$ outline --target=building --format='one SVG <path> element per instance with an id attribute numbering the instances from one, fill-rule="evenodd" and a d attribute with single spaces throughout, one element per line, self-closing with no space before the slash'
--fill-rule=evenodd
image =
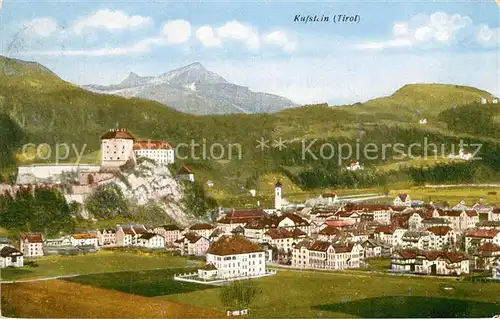
<path id="1" fill-rule="evenodd" d="M 275 185 L 275 193 L 274 191 L 275 199 L 275 210 L 277 211 L 281 211 L 282 205 L 282 186 L 280 182 L 277 182 Z"/>
<path id="2" fill-rule="evenodd" d="M 297 228 L 292 231 L 285 228 L 274 228 L 269 230 L 264 234 L 263 238 L 263 242 L 271 244 L 274 247 L 287 253 L 292 251 L 293 247 L 299 242 L 303 239 L 307 237 L 306 233 Z"/>
<path id="3" fill-rule="evenodd" d="M 191 169 L 184 165 L 177 171 L 177 179 L 180 180 L 187 180 L 193 182 L 195 181 L 195 177 L 194 174 Z"/>
<path id="4" fill-rule="evenodd" d="M 93 246 L 97 248 L 98 246 L 98 240 L 97 236 L 89 233 L 76 233 L 78 234 L 73 234 L 70 238 L 71 244 L 76 247 L 77 246 Z"/>
<path id="5" fill-rule="evenodd" d="M 164 237 L 158 234 L 154 233 L 144 233 L 146 234 L 142 234 L 138 237 L 136 246 L 141 247 L 153 249 L 156 249 L 165 248 L 165 241 Z"/>
<path id="6" fill-rule="evenodd" d="M 401 239 L 401 243 L 404 248 L 414 248 L 422 250 L 431 250 L 435 249 L 434 246 L 433 234 L 428 231 L 406 231 Z"/>
<path id="7" fill-rule="evenodd" d="M 328 269 L 332 270 L 341 269 L 359 268 L 363 257 L 363 250 L 361 245 L 353 243 L 346 243 L 332 244 L 331 242 L 321 241 L 314 241 L 307 245 L 298 243 L 292 253 L 292 265 L 300 265 L 301 268 Z M 307 254 L 307 258 L 303 257 Z M 304 264 L 304 260 L 308 261 Z"/>
<path id="8" fill-rule="evenodd" d="M 447 226 L 434 226 L 427 229 L 432 235 L 433 244 L 430 246 L 437 250 L 446 250 L 456 246 L 457 242 L 457 234 L 451 227 Z"/>
<path id="9" fill-rule="evenodd" d="M 9 239 L 5 237 L 1 237 L 0 240 L 0 251 L 3 247 L 8 246 L 14 247 L 12 243 Z"/>
<path id="10" fill-rule="evenodd" d="M 175 243 L 179 249 L 182 255 L 206 256 L 205 255 L 210 245 L 210 241 L 205 237 L 201 236 L 196 233 L 186 233 L 179 239 Z"/>
<path id="11" fill-rule="evenodd" d="M 493 267 L 492 268 L 492 278 L 498 280 L 500 280 L 500 260 L 499 260 L 495 263 L 497 264 Z"/>
<path id="12" fill-rule="evenodd" d="M 195 233 L 196 233 L 200 236 L 207 238 L 210 236 L 215 229 L 216 227 L 213 225 L 205 223 L 198 223 L 189 227 L 188 232 Z"/>
<path id="13" fill-rule="evenodd" d="M 20 240 L 20 251 L 24 257 L 32 258 L 33 257 L 39 257 L 44 255 L 43 250 L 43 244 L 44 240 L 42 234 L 36 233 L 38 234 L 27 234 L 21 235 Z"/>
<path id="14" fill-rule="evenodd" d="M 266 215 L 262 209 L 258 209 L 256 210 L 234 210 L 228 213 L 223 217 L 217 221 L 219 228 L 223 230 L 225 234 L 230 234 L 235 228 L 239 227 L 243 227 L 250 221 L 259 219 L 264 217 Z"/>
<path id="15" fill-rule="evenodd" d="M 116 230 L 114 229 L 103 229 L 102 231 L 100 230 L 97 231 L 98 245 L 101 246 L 113 246 L 117 244 L 116 237 Z"/>
<path id="16" fill-rule="evenodd" d="M 63 237 L 58 238 L 46 239 L 44 241 L 44 248 L 47 247 L 65 247 L 72 246 L 72 242 L 71 241 L 70 236 L 65 236 Z"/>
<path id="17" fill-rule="evenodd" d="M 468 229 L 465 233 L 465 246 L 467 251 L 472 248 L 476 248 L 483 244 L 488 243 L 494 244 L 500 246 L 500 229 L 491 229 L 475 228 L 473 229 Z"/>
<path id="18" fill-rule="evenodd" d="M 20 251 L 15 248 L 11 246 L 4 246 L 4 247 L 0 249 L 0 268 L 11 267 L 23 267 L 24 264 L 23 255 Z"/>
<path id="19" fill-rule="evenodd" d="M 402 240 L 403 236 L 407 231 L 407 229 L 402 228 L 390 225 L 383 225 L 376 228 L 374 234 L 374 238 L 384 242 L 394 247 L 402 245 Z"/>
<path id="20" fill-rule="evenodd" d="M 247 239 L 241 236 L 232 236 L 224 235 L 217 241 L 210 245 L 206 257 L 206 264 L 211 265 L 211 270 L 217 269 L 209 273 L 202 271 L 198 273 L 201 278 L 215 278 L 226 279 L 242 277 L 251 277 L 262 276 L 266 274 L 266 256 L 263 248 Z"/>
<path id="21" fill-rule="evenodd" d="M 170 247 L 173 246 L 174 242 L 180 238 L 181 236 L 181 230 L 177 225 L 171 224 L 169 225 L 165 225 L 157 227 L 153 229 L 153 232 L 160 235 L 164 237 L 166 247 Z"/>
<path id="22" fill-rule="evenodd" d="M 350 163 L 350 165 L 345 168 L 348 170 L 353 171 L 362 170 L 363 168 L 360 164 L 359 162 L 354 162 Z"/>
<path id="23" fill-rule="evenodd" d="M 399 194 L 394 200 L 394 206 L 402 206 L 411 207 L 411 200 L 409 195 L 407 194 Z"/>
<path id="24" fill-rule="evenodd" d="M 475 256 L 475 268 L 478 269 L 490 270 L 494 268 L 496 264 L 500 259 L 500 246 L 495 244 L 489 243 L 484 243 L 478 247 Z"/>
<path id="25" fill-rule="evenodd" d="M 391 268 L 393 272 L 404 272 L 429 275 L 455 275 L 453 276 L 468 274 L 469 272 L 469 259 L 465 254 L 457 252 L 429 251 L 425 251 L 417 249 L 396 250 L 391 257 Z"/>
<path id="26" fill-rule="evenodd" d="M 106 168 L 118 168 L 131 160 L 135 163 L 135 155 L 133 151 L 133 147 L 135 138 L 126 130 L 118 127 L 117 129 L 113 129 L 101 136 L 101 167 Z"/>
<path id="27" fill-rule="evenodd" d="M 128 227 L 118 227 L 118 229 L 116 232 L 116 241 L 117 245 L 121 247 L 125 247 L 132 246 L 136 235 L 132 228 Z"/>
<path id="28" fill-rule="evenodd" d="M 158 165 L 167 165 L 175 163 L 175 150 L 169 143 L 165 141 L 143 140 L 138 140 L 133 143 L 133 148 L 136 158 L 142 157 L 147 158 L 154 161 Z"/>
<path id="29" fill-rule="evenodd" d="M 390 257 L 389 256 L 391 255 L 392 251 L 392 246 L 379 240 L 373 239 L 366 239 L 361 245 L 363 249 L 364 257 L 365 258 Z"/>

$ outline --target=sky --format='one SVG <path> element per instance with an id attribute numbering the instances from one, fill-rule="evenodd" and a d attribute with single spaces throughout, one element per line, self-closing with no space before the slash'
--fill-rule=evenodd
<path id="1" fill-rule="evenodd" d="M 208 1 L 202 2 L 147 0 L 110 1 L 0 0 L 0 55 L 38 62 L 49 68 L 65 80 L 78 84 L 118 84 L 131 72 L 144 76 L 155 76 L 194 62 L 201 62 L 208 70 L 218 73 L 230 82 L 248 87 L 252 90 L 282 95 L 300 104 L 316 103 L 349 104 L 391 94 L 403 85 L 413 83 L 447 83 L 474 86 L 500 96 L 500 5 L 493 0 L 459 1 L 361 1 L 329 2 L 271 1 L 261 2 L 239 1 Z M 307 21 L 315 16 L 321 21 Z"/>

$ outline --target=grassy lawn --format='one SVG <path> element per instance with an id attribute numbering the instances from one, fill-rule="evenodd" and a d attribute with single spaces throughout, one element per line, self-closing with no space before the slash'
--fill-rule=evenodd
<path id="1" fill-rule="evenodd" d="M 11 280 L 28 279 L 50 277 L 74 274 L 83 274 L 152 269 L 180 267 L 193 266 L 195 267 L 201 262 L 197 261 L 191 261 L 184 257 L 174 256 L 167 252 L 146 253 L 133 251 L 112 251 L 102 250 L 93 254 L 69 256 L 50 256 L 37 259 L 38 267 L 8 268 L 2 269 L 0 273 L 2 280 Z"/>
<path id="2" fill-rule="evenodd" d="M 67 281 L 89 285 L 94 287 L 110 289 L 143 296 L 148 297 L 163 295 L 187 293 L 199 290 L 209 289 L 213 289 L 213 286 L 198 284 L 187 283 L 173 280 L 173 275 L 182 273 L 195 272 L 198 268 L 170 268 L 168 269 L 136 271 L 130 271 L 110 273 L 106 273 L 86 275 L 63 279 Z"/>
<path id="3" fill-rule="evenodd" d="M 307 271 L 279 270 L 277 275 L 256 280 L 261 292 L 250 308 L 250 318 L 307 318 L 330 317 L 490 317 L 500 313 L 500 284 L 460 282 L 446 278 L 407 277 L 360 273 L 334 273 Z M 162 296 L 158 298 L 224 310 L 219 301 L 216 288 L 188 293 Z M 445 290 L 444 287 L 452 287 L 452 290 Z"/>

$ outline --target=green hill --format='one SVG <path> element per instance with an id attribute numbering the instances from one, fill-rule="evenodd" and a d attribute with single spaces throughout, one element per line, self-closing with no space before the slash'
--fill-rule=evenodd
<path id="1" fill-rule="evenodd" d="M 441 84 L 418 84 L 406 85 L 390 96 L 348 106 L 340 107 L 317 105 L 299 107 L 272 114 L 243 114 L 208 116 L 185 114 L 151 101 L 91 93 L 61 79 L 39 64 L 0 57 L 0 120 L 2 125 L 0 133 L 8 143 L 0 145 L 5 150 L 6 158 L 12 158 L 13 150 L 20 151 L 20 143 L 74 144 L 79 151 L 85 146 L 86 160 L 95 158 L 100 144 L 99 138 L 105 131 L 118 125 L 126 128 L 137 137 L 168 140 L 174 144 L 194 142 L 211 146 L 214 142 L 223 145 L 226 153 L 222 159 L 201 159 L 191 158 L 180 162 L 190 164 L 201 180 L 211 180 L 215 182 L 214 192 L 238 193 L 242 187 L 256 187 L 260 177 L 267 173 L 283 174 L 302 187 L 356 187 L 380 185 L 407 178 L 409 173 L 379 172 L 376 167 L 398 161 L 391 159 L 369 159 L 364 155 L 360 159 L 369 169 L 363 173 L 347 173 L 339 169 L 337 158 L 318 160 L 302 157 L 302 147 L 317 139 L 312 151 L 319 154 L 322 143 L 348 143 L 353 146 L 358 142 L 362 147 L 370 143 L 416 143 L 426 138 L 434 143 L 457 144 L 462 139 L 474 142 L 489 143 L 482 163 L 469 165 L 485 165 L 495 170 L 500 169 L 498 146 L 499 136 L 493 128 L 498 118 L 497 106 L 473 104 L 483 96 L 490 97 L 489 93 L 474 88 Z M 261 138 L 272 140 L 280 138 L 288 141 L 282 151 L 270 147 L 263 152 L 255 147 Z M 497 115 L 490 118 L 492 131 L 486 131 L 473 117 L 483 118 L 489 113 Z M 241 159 L 236 148 L 233 148 L 232 158 L 228 159 L 229 144 L 237 144 L 241 146 Z M 425 117 L 429 119 L 428 125 L 419 125 L 418 120 Z M 202 155 L 202 147 L 198 146 L 195 153 L 198 158 Z M 9 160 L 4 160 L 2 167 L 9 167 Z M 468 116 L 474 116 L 468 120 L 474 125 L 466 125 Z M 386 156 L 395 155 L 389 150 Z M 351 159 L 345 158 L 342 166 Z"/>

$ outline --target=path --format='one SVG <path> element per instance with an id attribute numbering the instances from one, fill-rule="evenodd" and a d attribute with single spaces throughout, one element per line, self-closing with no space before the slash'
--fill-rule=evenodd
<path id="1" fill-rule="evenodd" d="M 80 274 L 71 274 L 69 275 L 64 275 L 52 277 L 40 278 L 34 279 L 18 280 L 4 281 L 0 281 L 0 284 L 13 283 L 20 283 L 31 282 L 44 281 L 58 279 L 68 278 L 80 276 Z"/>
<path id="2" fill-rule="evenodd" d="M 426 184 L 425 187 L 428 188 L 447 188 L 466 187 L 500 187 L 500 184 L 460 184 L 442 185 L 434 185 Z"/>

